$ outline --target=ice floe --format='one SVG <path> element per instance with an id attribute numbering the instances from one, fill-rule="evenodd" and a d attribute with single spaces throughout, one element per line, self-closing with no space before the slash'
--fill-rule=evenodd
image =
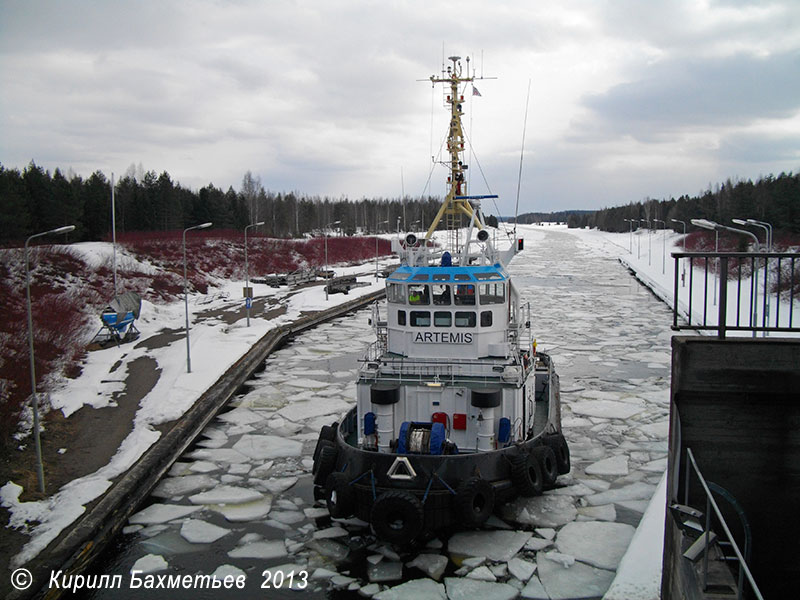
<path id="1" fill-rule="evenodd" d="M 262 498 L 256 501 L 238 504 L 216 505 L 207 505 L 208 508 L 223 515 L 225 519 L 231 522 L 242 522 L 253 521 L 261 519 L 267 515 L 271 508 L 271 499 L 267 498 Z"/>
<path id="2" fill-rule="evenodd" d="M 160 555 L 148 554 L 138 559 L 133 565 L 131 569 L 131 573 L 135 572 L 144 573 L 151 573 L 161 571 L 166 569 L 170 566 L 164 557 Z"/>
<path id="3" fill-rule="evenodd" d="M 263 495 L 259 492 L 251 489 L 241 487 L 226 485 L 220 485 L 211 490 L 193 495 L 188 498 L 192 504 L 242 504 L 256 501 L 262 499 Z"/>
<path id="4" fill-rule="evenodd" d="M 519 497 L 501 507 L 501 514 L 503 518 L 520 524 L 538 527 L 559 527 L 574 520 L 578 516 L 574 498 L 570 496 L 544 495 L 530 498 Z M 586 498 L 593 498 L 593 495 Z"/>
<path id="5" fill-rule="evenodd" d="M 259 542 L 252 542 L 235 548 L 227 553 L 232 558 L 255 558 L 265 560 L 285 556 L 287 552 L 283 541 L 263 541 Z"/>
<path id="6" fill-rule="evenodd" d="M 606 569 L 615 570 L 626 550 L 635 531 L 633 527 L 623 523 L 592 521 L 580 522 L 576 521 L 565 525 L 558 533 L 556 540 L 556 546 L 560 552 L 574 556 L 578 560 L 593 566 Z"/>
<path id="7" fill-rule="evenodd" d="M 258 460 L 264 460 L 285 457 L 299 456 L 302 451 L 302 443 L 293 440 L 278 436 L 257 434 L 244 434 L 233 446 L 233 451 L 240 453 L 247 457 Z M 242 461 L 228 461 L 231 462 L 244 462 Z"/>
<path id="8" fill-rule="evenodd" d="M 454 534 L 449 541 L 448 550 L 451 554 L 463 556 L 481 556 L 496 561 L 507 561 L 519 551 L 531 537 L 531 532 L 521 531 L 468 531 Z"/>
<path id="9" fill-rule="evenodd" d="M 192 519 L 188 519 L 183 522 L 181 526 L 180 533 L 188 542 L 195 543 L 211 543 L 230 533 L 230 530 L 200 520 Z"/>
<path id="10" fill-rule="evenodd" d="M 129 523 L 148 525 L 163 523 L 186 516 L 199 510 L 202 507 L 196 506 L 186 506 L 156 503 L 151 505 L 140 511 L 132 515 L 129 519 Z"/>

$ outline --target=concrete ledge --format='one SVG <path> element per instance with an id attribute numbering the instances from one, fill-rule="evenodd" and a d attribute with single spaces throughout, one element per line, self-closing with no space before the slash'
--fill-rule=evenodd
<path id="1" fill-rule="evenodd" d="M 124 525 L 128 518 L 147 497 L 167 471 L 268 356 L 293 336 L 352 311 L 366 306 L 384 297 L 386 291 L 380 290 L 325 310 L 305 316 L 289 324 L 272 329 L 259 340 L 206 391 L 173 427 L 154 444 L 145 453 L 123 476 L 119 478 L 90 510 L 63 532 L 25 567 L 33 574 L 34 588 L 11 594 L 10 599 L 44 598 L 49 599 L 61 597 L 61 590 L 41 589 L 49 580 L 51 572 L 62 570 L 64 575 L 77 574 L 86 569 Z"/>

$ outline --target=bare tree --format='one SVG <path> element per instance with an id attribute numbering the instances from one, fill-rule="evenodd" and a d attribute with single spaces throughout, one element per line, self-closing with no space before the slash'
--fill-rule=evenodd
<path id="1" fill-rule="evenodd" d="M 259 197 L 265 193 L 259 176 L 253 176 L 252 172 L 248 170 L 243 177 L 241 193 L 247 207 L 249 216 L 250 223 L 258 222 L 259 214 L 258 205 Z"/>

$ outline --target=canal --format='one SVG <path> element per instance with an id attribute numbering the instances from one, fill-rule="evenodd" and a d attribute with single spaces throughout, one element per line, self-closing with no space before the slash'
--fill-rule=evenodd
<path id="1" fill-rule="evenodd" d="M 670 312 L 601 246 L 590 245 L 567 232 L 531 228 L 525 233 L 527 249 L 508 268 L 530 307 L 532 325 L 539 349 L 550 351 L 561 379 L 563 426 L 572 454 L 572 473 L 559 478 L 559 487 L 539 498 L 519 500 L 501 508 L 480 532 L 441 536 L 412 554 L 397 555 L 396 549 L 377 543 L 359 521 L 332 521 L 312 497 L 311 457 L 319 428 L 337 419 L 353 404 L 358 360 L 374 337 L 365 309 L 301 335 L 268 358 L 260 371 L 176 464 L 95 565 L 92 572 L 123 575 L 122 589 L 85 591 L 83 599 L 151 597 L 198 598 L 292 597 L 298 588 L 316 598 L 366 597 L 409 580 L 446 581 L 449 595 L 467 592 L 479 581 L 484 593 L 510 598 L 515 589 L 528 598 L 601 597 L 666 467 L 670 350 Z M 133 569 L 154 575 L 240 577 L 246 589 L 131 589 L 128 583 Z M 468 538 L 483 560 L 466 560 L 448 551 Z M 524 542 L 507 555 L 509 534 Z M 281 567 L 280 586 L 275 574 L 274 567 Z"/>

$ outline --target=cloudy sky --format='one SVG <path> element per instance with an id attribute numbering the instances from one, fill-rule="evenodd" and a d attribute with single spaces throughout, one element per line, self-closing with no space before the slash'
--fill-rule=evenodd
<path id="1" fill-rule="evenodd" d="M 268 189 L 334 197 L 394 197 L 444 192 L 445 169 L 437 166 L 425 187 L 447 126 L 441 91 L 424 79 L 441 72 L 443 55 L 471 56 L 481 95 L 467 103 L 464 123 L 475 152 L 470 158 L 471 194 L 499 193 L 499 212 L 514 214 L 529 81 L 530 93 L 519 211 L 610 207 L 646 198 L 696 193 L 728 178 L 749 178 L 800 170 L 800 1 L 711 0 L 410 1 L 390 0 L 70 1 L 0 0 L 0 164 L 23 169 L 30 161 L 86 176 L 97 170 L 120 176 L 133 164 L 169 174 L 183 185 L 195 189 L 208 184 L 239 189 L 244 173 L 250 169 Z"/>

